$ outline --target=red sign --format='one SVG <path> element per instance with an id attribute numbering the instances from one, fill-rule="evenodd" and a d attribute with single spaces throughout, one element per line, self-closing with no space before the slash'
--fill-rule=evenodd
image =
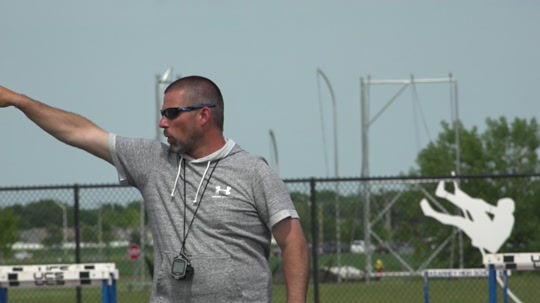
<path id="1" fill-rule="evenodd" d="M 137 244 L 133 244 L 129 247 L 128 252 L 129 256 L 132 261 L 137 261 L 139 258 L 141 253 L 141 249 L 140 248 Z"/>

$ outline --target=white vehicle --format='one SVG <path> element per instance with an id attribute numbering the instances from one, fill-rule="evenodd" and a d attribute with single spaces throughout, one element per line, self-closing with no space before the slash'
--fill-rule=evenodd
<path id="1" fill-rule="evenodd" d="M 15 254 L 15 258 L 19 260 L 31 259 L 33 256 L 34 255 L 25 251 L 23 251 Z"/>
<path id="2" fill-rule="evenodd" d="M 366 245 L 364 240 L 355 240 L 351 242 L 350 251 L 352 253 L 365 253 L 366 251 Z M 374 251 L 375 249 L 375 247 L 372 243 L 370 246 L 370 251 Z"/>

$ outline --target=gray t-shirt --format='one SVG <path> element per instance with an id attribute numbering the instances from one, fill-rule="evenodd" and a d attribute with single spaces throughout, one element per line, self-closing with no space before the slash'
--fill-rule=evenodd
<path id="1" fill-rule="evenodd" d="M 265 161 L 246 152 L 229 139 L 221 150 L 203 159 L 195 160 L 169 151 L 169 146 L 156 141 L 141 139 L 130 139 L 110 134 L 110 151 L 121 182 L 136 187 L 142 194 L 152 231 L 155 251 L 154 283 L 151 302 L 272 302 L 272 275 L 268 263 L 272 226 L 285 218 L 298 218 L 286 186 Z M 184 238 L 186 251 L 194 268 L 194 275 L 183 280 L 173 280 L 170 275 L 172 260 L 180 252 Z"/>

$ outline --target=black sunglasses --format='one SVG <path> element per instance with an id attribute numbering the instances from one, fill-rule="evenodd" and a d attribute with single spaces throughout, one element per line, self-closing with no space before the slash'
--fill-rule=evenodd
<path id="1" fill-rule="evenodd" d="M 190 107 L 172 108 L 168 108 L 160 111 L 162 117 L 166 117 L 167 119 L 172 120 L 179 116 L 180 114 L 184 112 L 188 112 L 200 109 L 207 107 L 212 108 L 216 106 L 215 104 L 200 104 L 202 105 L 188 106 Z"/>

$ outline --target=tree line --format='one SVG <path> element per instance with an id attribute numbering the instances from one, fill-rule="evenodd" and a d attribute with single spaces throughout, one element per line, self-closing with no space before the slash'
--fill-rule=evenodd
<path id="1" fill-rule="evenodd" d="M 12 205 L 1 209 L 0 224 L 0 257 L 10 257 L 13 253 L 11 247 L 15 242 L 20 241 L 20 232 L 40 229 L 45 230 L 46 235 L 41 244 L 47 247 L 59 246 L 64 241 L 64 216 L 59 204 L 63 205 L 67 212 L 68 242 L 74 242 L 74 234 L 73 229 L 75 222 L 73 206 L 57 200 L 45 199 L 24 204 Z M 124 205 L 115 202 L 101 204 L 99 208 L 78 210 L 81 229 L 81 237 L 85 243 L 107 243 L 115 240 L 114 229 L 135 230 L 130 236 L 130 241 L 139 242 L 140 210 L 142 201 L 134 201 Z"/>

